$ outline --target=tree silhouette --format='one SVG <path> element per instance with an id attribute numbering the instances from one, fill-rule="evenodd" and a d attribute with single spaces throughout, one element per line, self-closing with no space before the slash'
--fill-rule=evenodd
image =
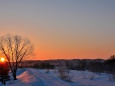
<path id="1" fill-rule="evenodd" d="M 34 50 L 33 46 L 28 38 L 25 38 L 18 35 L 12 35 L 8 34 L 3 36 L 0 38 L 0 49 L 1 53 L 5 56 L 9 64 L 9 66 L 11 70 L 14 80 L 17 80 L 16 75 L 17 70 L 21 62 L 27 58 L 31 55 L 33 54 L 33 50 Z"/>

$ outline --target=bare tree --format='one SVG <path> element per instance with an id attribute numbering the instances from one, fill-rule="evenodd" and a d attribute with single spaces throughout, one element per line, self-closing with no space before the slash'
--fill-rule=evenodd
<path id="1" fill-rule="evenodd" d="M 21 62 L 26 59 L 31 55 L 33 54 L 33 48 L 34 50 L 33 46 L 28 38 L 24 38 L 18 35 L 12 35 L 8 34 L 3 36 L 0 38 L 0 49 L 1 53 L 5 56 L 9 64 L 9 66 L 11 70 L 14 80 L 17 80 L 16 75 L 17 70 Z"/>

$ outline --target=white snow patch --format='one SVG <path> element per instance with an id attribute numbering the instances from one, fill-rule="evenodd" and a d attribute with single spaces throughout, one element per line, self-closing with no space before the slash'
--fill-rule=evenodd
<path id="1" fill-rule="evenodd" d="M 30 68 L 27 68 L 23 69 L 19 69 L 17 72 L 17 78 L 19 79 L 14 81 L 12 78 L 11 80 L 6 82 L 7 84 L 5 86 L 115 86 L 115 82 L 113 81 L 109 81 L 108 76 L 107 74 L 103 74 L 99 75 L 91 72 L 85 71 L 73 71 L 72 69 L 71 73 L 73 76 L 72 82 L 67 82 L 62 80 L 58 77 L 58 73 L 56 73 L 58 72 L 54 73 L 54 70 L 50 70 L 50 72 L 49 73 L 45 73 L 45 70 L 34 69 Z M 95 77 L 92 81 L 91 78 L 93 76 Z M 0 86 L 3 86 L 5 85 L 2 85 L 0 82 Z"/>

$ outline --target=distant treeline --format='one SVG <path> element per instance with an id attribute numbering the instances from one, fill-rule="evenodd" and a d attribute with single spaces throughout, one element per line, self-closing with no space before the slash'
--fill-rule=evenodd
<path id="1" fill-rule="evenodd" d="M 23 64 L 26 66 L 19 66 L 22 67 L 29 67 L 33 68 L 46 69 L 53 69 L 59 67 L 61 63 L 61 67 L 62 65 L 64 66 L 68 69 L 73 70 L 78 70 L 83 71 L 87 70 L 93 72 L 100 73 L 107 72 L 111 72 L 115 71 L 115 57 L 113 54 L 109 59 L 106 60 L 98 59 L 93 60 L 87 59 L 80 60 L 80 59 L 75 60 L 77 59 L 73 60 L 49 60 L 45 61 L 41 62 L 43 61 L 36 62 L 38 61 L 34 62 L 35 61 L 29 62 L 29 64 L 32 64 L 30 65 L 25 65 L 28 64 L 28 63 L 25 63 Z"/>
<path id="2" fill-rule="evenodd" d="M 54 65 L 52 65 L 49 63 L 41 63 L 39 64 L 35 64 L 34 63 L 33 68 L 46 69 L 54 69 Z"/>
<path id="3" fill-rule="evenodd" d="M 28 67 L 40 69 L 45 69 L 46 71 L 46 73 L 48 73 L 50 69 L 54 69 L 55 72 L 56 70 L 59 74 L 61 79 L 64 80 L 71 80 L 71 76 L 69 76 L 70 70 L 84 71 L 88 71 L 101 75 L 103 73 L 104 73 L 108 74 L 109 80 L 114 80 L 115 82 L 115 57 L 113 54 L 109 59 L 105 60 L 99 59 L 89 60 L 91 59 L 85 59 L 81 60 L 79 59 L 75 60 L 77 59 L 73 60 L 55 60 L 39 61 L 31 61 L 24 63 L 19 67 L 26 67 L 26 68 Z M 91 79 L 93 79 L 96 77 L 92 75 Z"/>
<path id="4" fill-rule="evenodd" d="M 92 72 L 100 73 L 107 72 L 111 72 L 115 71 L 115 56 L 114 55 L 112 56 L 108 59 L 104 61 L 98 61 L 100 60 L 87 62 L 86 60 L 80 60 L 78 64 L 77 66 L 76 64 L 76 66 L 71 63 L 67 62 L 66 63 L 67 68 L 71 70 L 79 70 L 83 71 L 88 70 Z"/>

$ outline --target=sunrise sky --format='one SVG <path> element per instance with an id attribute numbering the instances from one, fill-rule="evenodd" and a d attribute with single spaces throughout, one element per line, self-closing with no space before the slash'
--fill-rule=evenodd
<path id="1" fill-rule="evenodd" d="M 16 34 L 28 37 L 33 43 L 35 47 L 35 50 L 36 56 L 33 56 L 33 59 L 45 60 L 48 59 L 81 59 L 88 58 L 92 59 L 99 58 L 107 59 L 111 55 L 115 54 L 115 0 L 1 0 L 0 3 L 0 36 L 1 36 L 8 33 L 12 34 Z"/>

